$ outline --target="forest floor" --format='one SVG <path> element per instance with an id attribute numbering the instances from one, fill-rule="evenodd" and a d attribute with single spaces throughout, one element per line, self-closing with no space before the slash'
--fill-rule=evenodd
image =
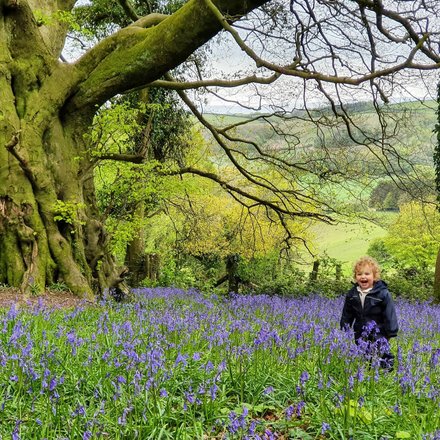
<path id="1" fill-rule="evenodd" d="M 58 292 L 47 291 L 40 295 L 23 295 L 18 289 L 10 288 L 0 288 L 0 308 L 10 308 L 14 303 L 18 307 L 28 307 L 32 308 L 39 305 L 48 308 L 60 308 L 65 309 L 74 308 L 85 304 L 90 305 L 95 305 L 91 302 L 83 299 L 69 292 Z"/>

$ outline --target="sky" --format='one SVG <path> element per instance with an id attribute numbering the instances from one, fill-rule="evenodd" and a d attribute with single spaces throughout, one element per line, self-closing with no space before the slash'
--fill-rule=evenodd
<path id="1" fill-rule="evenodd" d="M 198 100 L 200 108 L 205 112 L 226 113 L 239 113 L 266 112 L 283 109 L 290 111 L 300 108 L 304 108 L 304 99 L 309 107 L 317 107 L 326 105 L 328 101 L 323 100 L 322 94 L 317 92 L 316 83 L 308 80 L 305 87 L 303 82 L 291 77 L 286 77 L 280 79 L 272 85 L 263 87 L 254 85 L 238 88 L 210 89 L 213 93 L 206 93 Z M 223 33 L 221 38 L 217 37 L 209 45 L 210 54 L 208 63 L 211 78 L 228 77 L 234 79 L 256 72 L 260 76 L 268 76 L 273 73 L 264 68 L 256 69 L 255 62 L 246 55 L 233 40 L 229 34 Z M 402 76 L 400 83 L 391 84 L 389 88 L 390 101 L 395 102 L 418 99 L 427 100 L 435 99 L 438 74 L 435 73 L 426 79 L 414 72 L 406 77 Z M 344 98 L 349 102 L 364 101 L 371 100 L 371 95 L 359 87 L 349 89 Z M 78 48 L 70 41 L 63 53 L 70 62 L 79 56 Z M 280 59 L 291 49 L 285 41 L 280 47 Z M 261 53 L 266 49 L 257 39 L 253 47 Z M 335 96 L 334 86 L 325 86 L 326 90 L 330 95 Z M 246 39 L 244 31 L 240 30 L 239 35 Z M 266 54 L 270 61 L 271 54 Z M 82 0 L 77 3 L 86 3 Z"/>

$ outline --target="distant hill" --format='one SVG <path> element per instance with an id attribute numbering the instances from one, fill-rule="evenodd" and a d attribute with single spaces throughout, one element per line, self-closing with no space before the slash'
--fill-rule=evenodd
<path id="1" fill-rule="evenodd" d="M 297 151 L 316 150 L 323 147 L 328 148 L 344 149 L 349 153 L 353 152 L 357 153 L 360 146 L 369 136 L 381 138 L 379 120 L 373 105 L 370 101 L 347 104 L 344 108 L 349 113 L 352 120 L 359 128 L 352 133 L 356 143 L 348 136 L 342 118 L 335 118 L 332 110 L 328 107 L 319 108 L 307 113 L 303 110 L 298 110 L 293 113 L 277 114 L 258 113 L 246 114 L 204 114 L 210 123 L 223 127 L 236 125 L 235 132 L 242 137 L 257 142 L 268 150 L 286 148 L 286 144 Z M 410 161 L 414 165 L 432 166 L 432 157 L 435 140 L 433 132 L 436 122 L 436 113 L 437 103 L 433 101 L 409 101 L 384 105 L 380 108 L 386 121 L 388 134 L 393 136 L 389 143 L 397 152 Z"/>

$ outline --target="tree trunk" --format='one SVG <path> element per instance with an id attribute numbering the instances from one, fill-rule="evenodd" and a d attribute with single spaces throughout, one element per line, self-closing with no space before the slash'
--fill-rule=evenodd
<path id="1" fill-rule="evenodd" d="M 148 256 L 145 252 L 145 232 L 141 221 L 138 221 L 132 240 L 128 243 L 126 248 L 125 263 L 129 271 L 128 280 L 131 286 L 139 286 L 140 282 L 148 276 Z M 135 219 L 143 220 L 145 212 L 145 205 L 143 201 L 138 203 L 134 213 Z"/>
<path id="2" fill-rule="evenodd" d="M 437 210 L 440 211 L 440 80 L 437 84 L 437 122 L 434 131 L 436 134 L 437 141 L 435 145 L 433 156 L 435 173 L 435 183 L 437 194 Z M 440 248 L 437 255 L 435 268 L 434 281 L 434 300 L 436 303 L 440 303 Z"/>
<path id="3" fill-rule="evenodd" d="M 240 279 L 238 275 L 238 264 L 241 257 L 237 254 L 227 255 L 226 262 L 226 268 L 228 283 L 228 292 L 231 293 L 233 292 L 238 293 L 239 289 L 239 285 Z"/>
<path id="4" fill-rule="evenodd" d="M 319 270 L 320 262 L 319 260 L 315 260 L 313 263 L 313 268 L 309 276 L 311 282 L 312 281 L 316 281 L 318 278 L 318 274 Z"/>
<path id="5" fill-rule="evenodd" d="M 9 68 L 9 73 L 0 78 L 0 141 L 4 146 L 0 151 L 0 282 L 13 286 L 18 286 L 25 293 L 40 291 L 53 282 L 64 282 L 73 293 L 88 298 L 93 298 L 93 293 L 117 286 L 121 281 L 122 268 L 116 268 L 113 259 L 107 249 L 108 240 L 101 224 L 96 202 L 92 168 L 83 136 L 89 129 L 92 116 L 63 120 L 61 113 L 53 101 L 64 90 L 56 87 L 64 68 L 54 69 L 52 80 L 47 82 L 48 91 L 43 87 L 37 95 L 34 83 L 41 60 L 30 57 L 27 61 L 22 62 L 22 70 L 17 70 L 14 62 L 2 64 Z M 52 69 L 48 62 L 46 70 Z"/>
<path id="6" fill-rule="evenodd" d="M 437 255 L 437 256 L 435 268 L 434 283 L 434 300 L 436 303 L 440 303 L 440 248 Z"/>
<path id="7" fill-rule="evenodd" d="M 0 282 L 13 286 L 19 286 L 23 292 L 40 291 L 53 282 L 63 282 L 76 294 L 89 298 L 93 297 L 92 292 L 114 287 L 122 281 L 120 274 L 124 271 L 115 267 L 114 261 L 107 251 L 108 240 L 100 220 L 95 198 L 92 171 L 86 153 L 79 148 L 77 137 L 81 130 L 76 130 L 75 136 L 69 135 L 68 126 L 62 127 L 56 117 L 41 131 L 25 113 L 14 126 L 15 132 L 10 126 L 0 131 L 3 139 L 12 133 L 6 149 L 1 151 L 0 160 L 3 165 L 0 170 Z M 40 101 L 40 108 L 44 108 L 45 103 Z M 80 156 L 76 163 L 73 158 Z M 64 148 L 51 148 L 60 145 Z"/>

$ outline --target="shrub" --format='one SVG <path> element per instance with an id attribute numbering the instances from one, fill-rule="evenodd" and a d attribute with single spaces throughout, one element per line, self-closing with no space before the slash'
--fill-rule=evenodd
<path id="1" fill-rule="evenodd" d="M 382 276 L 387 283 L 390 291 L 394 297 L 401 297 L 413 301 L 426 301 L 432 299 L 433 295 L 433 288 L 434 276 L 431 270 L 426 270 L 423 271 L 414 269 L 405 269 L 399 268 L 390 272 L 384 272 Z"/>

